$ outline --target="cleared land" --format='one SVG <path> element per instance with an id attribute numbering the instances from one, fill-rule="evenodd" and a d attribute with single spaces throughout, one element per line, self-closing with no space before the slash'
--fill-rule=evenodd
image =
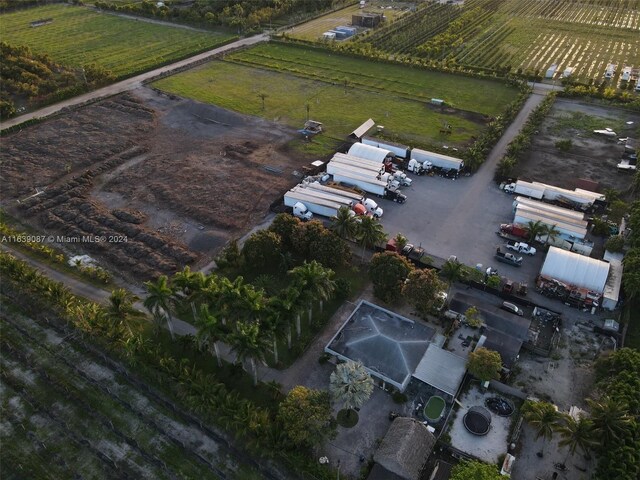
<path id="1" fill-rule="evenodd" d="M 516 96 L 518 90 L 495 81 L 482 80 L 374 62 L 330 53 L 322 50 L 281 44 L 268 44 L 226 56 L 224 61 L 217 61 L 159 81 L 154 84 L 162 90 L 249 114 L 261 116 L 299 128 L 308 116 L 324 123 L 329 136 L 340 140 L 369 117 L 384 125 L 386 136 L 413 145 L 441 145 L 466 146 L 481 132 L 488 121 Z M 429 100 L 434 97 L 444 99 L 454 107 L 439 108 L 428 105 Z M 451 135 L 440 132 L 445 125 L 451 125 Z M 264 92 L 264 110 L 261 96 Z"/>
<path id="2" fill-rule="evenodd" d="M 232 479 L 246 478 L 250 471 L 255 479 L 264 477 L 239 464 L 227 450 L 219 437 L 181 414 L 179 405 L 169 409 L 170 403 L 142 382 L 129 376 L 129 372 L 87 349 L 85 344 L 69 332 L 8 310 L 9 305 L 3 297 L 0 319 L 2 330 L 0 370 L 0 388 L 3 398 L 0 437 L 3 441 L 3 472 L 7 478 L 94 478 L 117 479 L 225 478 Z"/>
<path id="3" fill-rule="evenodd" d="M 544 74 L 553 63 L 558 66 L 553 78 L 560 78 L 567 66 L 575 68 L 572 77 L 582 81 L 591 79 L 602 80 L 607 63 L 619 64 L 618 72 L 611 82 L 616 84 L 624 64 L 640 66 L 640 3 L 636 0 L 597 0 L 586 2 L 544 0 L 467 0 L 463 6 L 432 4 L 421 7 L 415 12 L 379 29 L 373 35 L 356 40 L 392 55 L 403 54 L 437 61 L 444 60 L 466 66 Z"/>
<path id="4" fill-rule="evenodd" d="M 47 233 L 75 237 L 86 235 L 117 237 L 120 241 L 93 243 L 63 243 L 63 247 L 73 252 L 89 253 L 105 265 L 139 280 L 172 273 L 187 264 L 208 263 L 214 253 L 230 238 L 240 236 L 264 217 L 272 201 L 300 180 L 294 173 L 309 162 L 303 155 L 289 153 L 286 146 L 295 132 L 261 119 L 244 116 L 187 100 L 172 100 L 144 88 L 137 90 L 140 97 L 124 94 L 60 116 L 4 138 L 0 159 L 0 175 L 9 187 L 1 190 L 0 197 L 3 207 L 35 228 L 46 229 Z M 44 188 L 44 193 L 26 200 L 36 192 L 35 187 Z"/>
<path id="5" fill-rule="evenodd" d="M 328 14 L 287 30 L 287 35 L 294 38 L 313 41 L 321 39 L 323 33 L 339 26 L 350 26 L 352 21 L 352 15 L 358 13 L 364 12 L 377 13 L 383 13 L 388 21 L 393 21 L 407 12 L 409 8 L 407 4 L 381 0 L 369 1 L 365 9 L 360 9 L 359 4 L 355 4 Z"/>
<path id="6" fill-rule="evenodd" d="M 151 67 L 186 57 L 190 54 L 212 48 L 231 39 L 231 35 L 201 32 L 151 23 L 99 12 L 88 8 L 57 4 L 53 5 L 26 9 L 0 15 L 3 40 L 11 44 L 28 46 L 35 52 L 50 55 L 56 62 L 75 67 L 95 63 L 111 71 L 119 77 L 150 69 Z M 31 22 L 52 18 L 51 22 L 37 27 L 31 27 Z"/>
<path id="7" fill-rule="evenodd" d="M 566 188 L 575 188 L 578 179 L 583 178 L 599 182 L 601 192 L 608 187 L 624 192 L 632 183 L 633 173 L 619 172 L 616 167 L 624 150 L 623 145 L 618 145 L 616 140 L 592 133 L 594 129 L 612 128 L 621 137 L 638 137 L 640 133 L 640 114 L 603 106 L 582 103 L 577 101 L 557 99 L 548 119 L 543 124 L 538 135 L 534 136 L 531 148 L 527 156 L 519 162 L 514 171 L 515 177 L 543 182 Z M 556 141 L 570 139 L 573 144 L 567 153 L 559 151 L 555 146 Z M 628 120 L 634 124 L 627 125 Z"/>

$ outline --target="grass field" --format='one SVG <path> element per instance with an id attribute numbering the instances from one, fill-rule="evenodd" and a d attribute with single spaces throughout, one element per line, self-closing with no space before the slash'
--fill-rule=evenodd
<path id="1" fill-rule="evenodd" d="M 385 132 L 397 140 L 414 145 L 441 145 L 466 146 L 484 127 L 483 115 L 494 116 L 517 95 L 517 90 L 499 83 L 366 61 L 337 55 L 319 50 L 285 45 L 269 44 L 227 56 L 225 61 L 218 61 L 156 82 L 155 86 L 163 90 L 244 113 L 260 116 L 299 128 L 306 118 L 308 105 L 310 117 L 325 124 L 328 136 L 341 139 L 370 117 L 385 126 Z M 443 98 L 466 112 L 442 112 L 425 105 L 431 97 Z M 452 126 L 452 134 L 448 136 L 439 132 L 445 123 Z M 266 94 L 263 111 L 261 96 Z"/>
<path id="2" fill-rule="evenodd" d="M 35 52 L 49 55 L 57 62 L 71 66 L 78 66 L 95 63 L 110 70 L 119 77 L 146 70 L 174 59 L 184 58 L 191 53 L 212 48 L 230 39 L 231 35 L 199 32 L 178 27 L 172 27 L 124 18 L 105 13 L 99 13 L 88 8 L 63 5 L 59 4 L 22 10 L 0 15 L 2 30 L 2 40 L 15 45 L 27 45 Z M 31 27 L 30 22 L 48 18 L 52 18 L 54 22 L 38 27 Z"/>
<path id="3" fill-rule="evenodd" d="M 322 16 L 301 25 L 294 27 L 287 31 L 288 36 L 305 40 L 315 41 L 321 39 L 323 33 L 339 26 L 344 26 L 351 25 L 352 15 L 362 11 L 374 13 L 383 12 L 388 21 L 392 21 L 407 12 L 407 8 L 399 8 L 390 1 L 378 0 L 369 1 L 366 9 L 360 10 L 358 3 Z M 392 6 L 394 8 L 386 8 Z"/>

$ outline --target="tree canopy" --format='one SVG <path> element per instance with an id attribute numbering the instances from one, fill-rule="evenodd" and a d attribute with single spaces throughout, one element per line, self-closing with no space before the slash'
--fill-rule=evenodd
<path id="1" fill-rule="evenodd" d="M 480 347 L 469 354 L 467 365 L 469 372 L 481 381 L 485 381 L 499 378 L 502 365 L 501 355 L 495 351 Z"/>
<path id="2" fill-rule="evenodd" d="M 279 406 L 278 417 L 283 426 L 287 436 L 293 445 L 301 445 L 305 447 L 312 447 L 319 444 L 324 440 L 335 435 L 335 426 L 333 420 L 330 399 L 328 392 L 315 390 L 302 386 L 295 386 L 287 395 L 285 399 Z"/>
<path id="3" fill-rule="evenodd" d="M 410 272 L 403 287 L 403 294 L 408 301 L 418 312 L 423 317 L 432 312 L 435 303 L 439 293 L 445 289 L 445 284 L 440 281 L 434 270 L 426 269 L 418 269 Z"/>
<path id="4" fill-rule="evenodd" d="M 453 468 L 450 480 L 500 480 L 503 478 L 495 465 L 491 465 L 476 461 L 465 461 L 460 463 Z"/>
<path id="5" fill-rule="evenodd" d="M 405 280 L 414 267 L 406 258 L 394 252 L 383 252 L 374 254 L 369 266 L 369 276 L 373 284 L 375 296 L 386 302 L 395 302 L 400 298 Z"/>

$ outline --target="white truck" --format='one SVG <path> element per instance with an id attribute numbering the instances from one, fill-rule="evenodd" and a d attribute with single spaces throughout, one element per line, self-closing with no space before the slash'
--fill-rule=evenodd
<path id="1" fill-rule="evenodd" d="M 410 155 L 411 160 L 415 160 L 423 165 L 424 169 L 429 170 L 429 168 L 438 168 L 446 171 L 453 170 L 457 172 L 460 172 L 464 166 L 463 160 L 448 156 L 416 148 L 411 150 Z"/>
<path id="2" fill-rule="evenodd" d="M 536 254 L 537 250 L 526 243 L 522 242 L 513 241 L 509 240 L 505 245 L 507 249 L 513 250 L 514 251 L 532 256 Z"/>
<path id="3" fill-rule="evenodd" d="M 397 182 L 389 182 L 382 177 L 378 178 L 365 172 L 347 168 L 340 165 L 334 165 L 329 173 L 329 167 L 326 171 L 333 176 L 334 181 L 342 183 L 350 186 L 354 186 L 366 192 L 401 203 L 406 202 L 406 197 L 397 187 Z"/>
<path id="4" fill-rule="evenodd" d="M 410 151 L 408 146 L 397 144 L 391 142 L 383 141 L 373 137 L 362 137 L 361 142 L 366 145 L 369 145 L 392 152 L 396 157 L 404 159 L 408 158 L 409 154 L 407 153 Z"/>
<path id="5" fill-rule="evenodd" d="M 545 187 L 532 183 L 520 180 L 513 183 L 508 184 L 503 187 L 504 192 L 521 195 L 537 199 L 541 199 L 544 197 Z"/>
<path id="6" fill-rule="evenodd" d="M 350 198 L 325 192 L 308 187 L 296 186 L 284 195 L 284 205 L 293 208 L 293 215 L 304 220 L 308 220 L 312 218 L 314 214 L 329 217 L 335 216 L 340 208 L 346 207 L 356 215 L 356 211 L 362 214 L 369 214 L 379 219 L 383 214 L 383 209 L 379 207 L 375 201 L 362 197 L 359 199 L 350 199 Z"/>

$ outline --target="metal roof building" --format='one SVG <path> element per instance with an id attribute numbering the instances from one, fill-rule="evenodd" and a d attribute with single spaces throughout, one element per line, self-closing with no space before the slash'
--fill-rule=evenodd
<path id="1" fill-rule="evenodd" d="M 466 372 L 466 360 L 431 343 L 412 376 L 413 377 L 446 393 L 455 396 Z"/>
<path id="2" fill-rule="evenodd" d="M 365 135 L 375 124 L 374 120 L 370 118 L 365 122 L 353 131 L 349 136 L 355 138 L 359 139 Z"/>
<path id="3" fill-rule="evenodd" d="M 610 267 L 609 263 L 598 260 L 554 247 L 550 247 L 541 271 L 541 275 L 548 278 L 558 280 L 562 282 L 591 290 L 600 293 L 604 291 L 608 276 Z"/>
<path id="4" fill-rule="evenodd" d="M 335 356 L 344 361 L 361 361 L 367 370 L 372 376 L 392 385 L 402 391 L 406 388 L 416 367 L 423 357 L 435 333 L 434 329 L 401 316 L 363 300 L 358 305 L 325 348 L 325 352 Z"/>
<path id="5" fill-rule="evenodd" d="M 353 156 L 362 158 L 382 163 L 385 159 L 389 157 L 393 158 L 395 156 L 393 152 L 389 150 L 384 149 L 361 143 L 355 143 L 349 148 L 348 154 Z"/>
<path id="6" fill-rule="evenodd" d="M 609 263 L 610 267 L 608 278 L 604 288 L 602 307 L 608 310 L 614 310 L 618 303 L 622 280 L 623 270 L 623 254 L 619 253 L 613 253 L 606 251 L 603 259 Z"/>

